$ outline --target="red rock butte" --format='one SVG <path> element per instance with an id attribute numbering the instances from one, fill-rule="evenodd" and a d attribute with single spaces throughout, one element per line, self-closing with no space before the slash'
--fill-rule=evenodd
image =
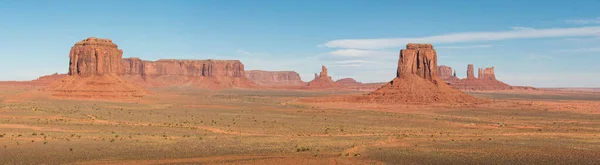
<path id="1" fill-rule="evenodd" d="M 258 85 L 265 86 L 304 86 L 307 84 L 301 80 L 300 76 L 297 72 L 293 71 L 274 71 L 252 70 L 247 70 L 249 71 L 245 71 L 245 77 L 252 81 L 253 82 Z"/>
<path id="2" fill-rule="evenodd" d="M 76 43 L 72 48 L 69 55 L 70 59 L 68 75 L 40 90 L 52 92 L 52 96 L 62 97 L 91 99 L 132 98 L 141 97 L 147 94 L 146 90 L 130 83 L 126 81 L 122 78 L 123 72 L 121 61 L 123 51 L 119 49 L 117 45 L 110 40 L 91 37 Z"/>
<path id="3" fill-rule="evenodd" d="M 332 80 L 330 76 L 328 76 L 328 71 L 326 67 L 322 65 L 322 69 L 319 75 L 316 75 L 315 73 L 315 79 L 309 82 L 308 85 L 309 88 L 333 88 L 337 87 L 337 84 Z"/>
<path id="4" fill-rule="evenodd" d="M 407 44 L 406 49 L 402 49 L 400 52 L 396 78 L 381 87 L 375 91 L 363 96 L 359 97 L 357 101 L 362 101 L 382 103 L 467 103 L 476 102 L 479 100 L 449 86 L 438 77 L 437 55 L 431 44 Z"/>
<path id="5" fill-rule="evenodd" d="M 482 68 L 478 68 L 478 75 L 476 78 L 474 75 L 474 64 L 468 64 L 467 69 L 467 77 L 463 79 L 460 79 L 455 76 L 450 77 L 446 76 L 440 76 L 440 78 L 449 84 L 456 89 L 472 91 L 491 90 L 535 90 L 535 88 L 531 87 L 511 86 L 503 82 L 496 79 L 495 72 L 495 67 Z"/>
<path id="6" fill-rule="evenodd" d="M 113 75 L 122 75 L 122 67 L 121 62 L 123 51 L 119 49 L 117 45 L 112 42 L 112 40 L 91 37 L 76 43 L 72 48 L 69 55 L 70 59 L 69 72 L 68 74 L 72 76 L 86 76 L 110 74 Z"/>
<path id="7" fill-rule="evenodd" d="M 238 60 L 186 60 L 164 59 L 153 61 L 144 61 L 138 58 L 124 58 L 122 62 L 126 79 L 134 82 L 140 85 L 150 87 L 191 85 L 197 87 L 207 88 L 252 87 L 257 86 L 247 79 L 245 75 L 244 65 Z"/>

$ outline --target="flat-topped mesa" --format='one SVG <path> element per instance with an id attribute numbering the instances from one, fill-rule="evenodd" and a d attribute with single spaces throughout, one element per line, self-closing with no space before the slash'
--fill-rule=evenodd
<path id="1" fill-rule="evenodd" d="M 69 56 L 70 57 L 69 70 L 68 75 L 75 76 L 82 76 L 103 75 L 107 74 L 120 76 L 124 74 L 123 73 L 121 62 L 123 51 L 119 49 L 117 45 L 111 41 L 113 40 L 96 38 L 91 37 L 78 42 L 71 48 Z"/>
<path id="2" fill-rule="evenodd" d="M 344 78 L 340 79 L 336 81 L 335 81 L 337 85 L 348 86 L 350 86 L 361 85 L 362 83 L 355 80 L 356 79 L 350 78 Z"/>
<path id="3" fill-rule="evenodd" d="M 273 71 L 253 70 L 249 70 L 245 71 L 245 77 L 249 79 L 251 81 L 258 85 L 267 86 L 302 86 L 307 84 L 301 80 L 300 76 L 297 72 L 293 71 Z"/>
<path id="4" fill-rule="evenodd" d="M 451 67 L 443 65 L 442 65 L 438 67 L 438 76 L 441 77 L 452 77 L 453 75 L 452 71 L 453 71 Z"/>
<path id="5" fill-rule="evenodd" d="M 476 77 L 474 75 L 474 68 L 473 64 L 468 64 L 467 71 L 467 78 L 465 79 L 472 80 L 476 79 Z"/>
<path id="6" fill-rule="evenodd" d="M 406 75 L 416 75 L 422 78 L 430 81 L 436 83 L 438 83 L 434 81 L 434 77 L 437 77 L 437 56 L 436 52 L 431 44 L 418 44 L 410 43 L 406 45 L 406 49 L 402 49 L 400 53 L 400 58 L 398 63 L 397 76 L 399 78 Z"/>
<path id="7" fill-rule="evenodd" d="M 244 65 L 238 60 L 185 60 L 163 59 L 155 61 L 143 61 L 138 58 L 127 58 L 122 60 L 122 64 L 125 69 L 125 73 L 132 75 L 139 75 L 145 77 L 150 76 L 176 75 L 181 76 L 208 77 L 244 77 Z"/>

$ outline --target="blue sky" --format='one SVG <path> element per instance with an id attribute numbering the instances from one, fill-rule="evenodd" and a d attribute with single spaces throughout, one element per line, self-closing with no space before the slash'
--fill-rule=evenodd
<path id="1" fill-rule="evenodd" d="M 124 57 L 138 57 L 149 60 L 164 59 L 240 59 L 245 65 L 247 70 L 255 69 L 270 70 L 294 70 L 301 74 L 304 81 L 310 81 L 314 73 L 319 73 L 321 65 L 326 65 L 334 79 L 352 77 L 363 82 L 379 82 L 391 80 L 394 76 L 398 58 L 398 52 L 408 42 L 433 43 L 438 53 L 440 64 L 448 65 L 457 70 L 459 77 L 464 77 L 467 64 L 473 63 L 476 68 L 495 66 L 497 78 L 513 85 L 529 85 L 539 87 L 600 87 L 600 1 L 594 0 L 562 1 L 523 1 L 519 0 L 487 1 L 466 0 L 430 1 L 403 1 L 335 0 L 271 1 L 173 0 L 119 1 L 115 0 L 93 1 L 62 1 L 0 0 L 0 80 L 27 80 L 51 73 L 66 73 L 68 69 L 68 55 L 71 45 L 90 36 L 112 39 L 124 52 Z"/>

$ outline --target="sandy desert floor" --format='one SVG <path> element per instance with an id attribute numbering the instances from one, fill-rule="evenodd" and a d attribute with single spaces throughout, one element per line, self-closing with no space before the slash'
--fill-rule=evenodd
<path id="1" fill-rule="evenodd" d="M 528 94 L 488 92 L 469 93 L 477 97 L 490 99 L 489 103 L 467 106 L 419 105 L 377 105 L 346 103 L 307 103 L 300 101 L 305 98 L 348 93 L 234 89 L 217 91 L 189 88 L 157 88 L 150 91 L 154 94 L 136 102 L 83 101 L 56 99 L 37 94 L 35 89 L 10 86 L 0 86 L 0 164 L 240 164 L 509 164 L 598 164 L 600 158 L 600 94 L 562 93 L 555 94 L 537 93 Z"/>

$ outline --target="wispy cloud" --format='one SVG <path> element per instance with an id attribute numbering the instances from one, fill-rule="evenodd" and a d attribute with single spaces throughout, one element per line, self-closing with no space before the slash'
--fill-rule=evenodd
<path id="1" fill-rule="evenodd" d="M 572 49 L 568 51 L 583 52 L 600 52 L 600 47 L 592 47 L 588 48 L 586 48 Z"/>
<path id="2" fill-rule="evenodd" d="M 556 58 L 552 56 L 546 55 L 530 55 L 532 56 L 528 56 L 527 59 L 532 60 L 537 60 L 535 61 L 542 60 L 556 60 Z"/>
<path id="3" fill-rule="evenodd" d="M 367 64 L 376 64 L 379 62 L 375 61 L 359 60 L 345 60 L 341 61 L 334 61 L 333 64 L 334 66 L 343 67 L 356 67 L 363 66 Z"/>
<path id="4" fill-rule="evenodd" d="M 438 35 L 424 37 L 410 38 L 389 38 L 367 39 L 349 39 L 333 40 L 324 44 L 325 46 L 335 48 L 358 49 L 374 49 L 395 48 L 402 47 L 406 44 L 411 42 L 416 43 L 460 43 L 482 41 L 507 40 L 512 39 L 544 38 L 587 36 L 595 36 L 600 35 L 600 26 L 590 26 L 588 27 L 558 28 L 538 29 L 519 27 L 517 28 L 513 27 L 512 30 L 506 31 L 484 32 L 471 32 L 453 33 Z"/>
<path id="5" fill-rule="evenodd" d="M 534 28 L 526 27 L 521 27 L 515 26 L 517 27 L 511 27 L 512 30 L 536 30 Z"/>
<path id="6" fill-rule="evenodd" d="M 254 54 L 246 50 L 242 49 L 238 49 L 237 52 L 240 54 L 245 55 L 249 55 L 250 56 Z"/>
<path id="7" fill-rule="evenodd" d="M 596 17 L 598 18 L 588 19 L 580 19 L 566 20 L 565 22 L 572 24 L 600 24 L 600 17 Z"/>
<path id="8" fill-rule="evenodd" d="M 466 49 L 483 48 L 490 48 L 494 46 L 490 45 L 467 45 L 465 46 L 439 46 L 434 48 L 439 49 Z"/>
<path id="9" fill-rule="evenodd" d="M 337 50 L 327 53 L 333 56 L 344 57 L 365 57 L 384 56 L 388 56 L 398 54 L 394 52 L 380 51 L 369 50 L 351 49 L 340 49 L 342 50 Z"/>

